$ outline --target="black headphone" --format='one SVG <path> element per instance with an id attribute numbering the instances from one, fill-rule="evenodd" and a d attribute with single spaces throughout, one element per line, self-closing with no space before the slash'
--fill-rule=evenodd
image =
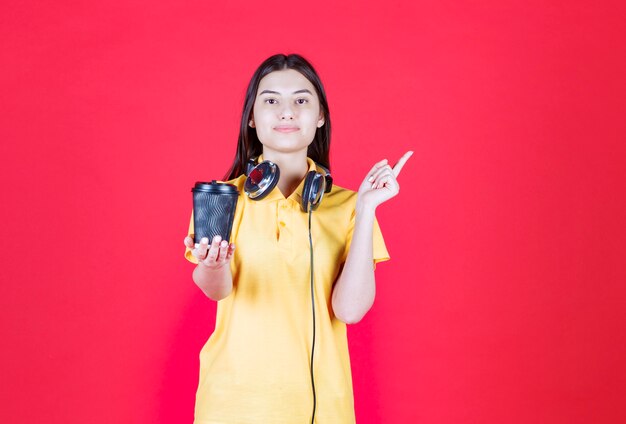
<path id="1" fill-rule="evenodd" d="M 278 182 L 280 175 L 280 171 L 277 165 L 269 160 L 265 160 L 257 165 L 257 156 L 249 159 L 246 166 L 246 173 L 247 178 L 244 185 L 244 190 L 247 196 L 253 200 L 261 200 L 271 192 Z M 316 163 L 317 168 L 322 172 L 309 171 L 305 178 L 302 194 L 301 207 L 303 211 L 307 213 L 311 210 L 316 210 L 322 200 L 324 193 L 329 193 L 332 188 L 333 179 L 328 169 Z"/>

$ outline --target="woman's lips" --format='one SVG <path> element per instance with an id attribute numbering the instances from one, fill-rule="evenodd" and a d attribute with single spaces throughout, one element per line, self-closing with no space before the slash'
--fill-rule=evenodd
<path id="1" fill-rule="evenodd" d="M 277 126 L 279 127 L 274 127 L 274 131 L 275 130 L 282 133 L 289 133 L 294 132 L 299 130 L 299 128 L 298 127 L 288 126 Z"/>

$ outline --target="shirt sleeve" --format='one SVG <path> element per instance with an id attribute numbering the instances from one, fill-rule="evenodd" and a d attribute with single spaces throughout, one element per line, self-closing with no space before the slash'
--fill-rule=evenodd
<path id="1" fill-rule="evenodd" d="M 374 270 L 377 263 L 389 260 L 390 258 L 377 219 L 374 217 L 373 234 L 373 256 Z M 351 246 L 354 230 L 356 211 L 353 211 L 351 217 L 347 234 L 345 251 L 343 257 L 344 263 L 346 259 Z"/>
<path id="2" fill-rule="evenodd" d="M 378 262 L 388 261 L 391 258 L 386 247 L 377 219 L 375 218 L 374 222 L 373 235 L 373 252 L 374 268 Z"/>
<path id="3" fill-rule="evenodd" d="M 190 248 L 187 247 L 184 255 L 187 260 L 195 264 L 198 264 L 198 261 L 193 255 Z M 191 216 L 188 233 L 188 236 L 192 238 L 194 237 L 194 221 L 193 212 L 192 210 Z"/>

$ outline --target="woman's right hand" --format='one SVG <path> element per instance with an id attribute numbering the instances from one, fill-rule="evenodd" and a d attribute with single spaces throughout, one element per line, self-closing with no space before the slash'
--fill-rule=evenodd
<path id="1" fill-rule="evenodd" d="M 208 238 L 202 238 L 198 247 L 195 247 L 194 240 L 190 237 L 185 237 L 184 242 L 185 246 L 190 249 L 193 255 L 197 259 L 199 263 L 211 269 L 216 270 L 228 264 L 232 258 L 235 249 L 235 245 L 224 240 L 217 234 L 213 239 L 210 246 L 208 242 Z"/>

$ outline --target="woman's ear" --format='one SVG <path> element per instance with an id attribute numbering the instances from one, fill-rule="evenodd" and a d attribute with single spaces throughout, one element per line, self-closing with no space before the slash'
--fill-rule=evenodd
<path id="1" fill-rule="evenodd" d="M 255 128 L 254 117 L 253 119 L 252 115 L 249 121 L 249 125 L 251 128 Z"/>
<path id="2" fill-rule="evenodd" d="M 323 113 L 324 112 L 321 112 L 318 120 L 317 127 L 320 128 L 324 125 L 325 121 L 325 119 Z"/>

